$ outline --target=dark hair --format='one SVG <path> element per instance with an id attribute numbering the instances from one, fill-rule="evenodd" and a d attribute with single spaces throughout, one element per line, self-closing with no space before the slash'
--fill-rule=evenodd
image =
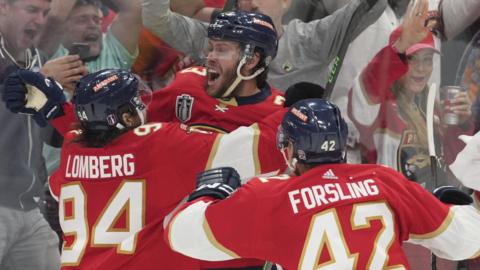
<path id="1" fill-rule="evenodd" d="M 73 140 L 74 143 L 78 143 L 85 147 L 94 148 L 101 148 L 108 144 L 122 134 L 136 127 L 127 128 L 119 129 L 115 127 L 110 127 L 106 130 L 99 130 L 91 129 L 87 127 L 82 123 L 76 123 L 73 128 L 82 132 Z M 116 115 L 122 125 L 126 126 L 121 116 L 125 113 L 129 113 L 131 115 L 136 115 L 137 113 L 133 105 L 129 103 L 127 103 L 118 108 Z"/>
<path id="2" fill-rule="evenodd" d="M 305 99 L 314 98 L 324 98 L 324 94 L 325 90 L 322 86 L 312 83 L 308 82 L 299 82 L 294 84 L 287 88 L 284 95 L 285 98 L 284 107 L 289 107 L 298 101 Z"/>

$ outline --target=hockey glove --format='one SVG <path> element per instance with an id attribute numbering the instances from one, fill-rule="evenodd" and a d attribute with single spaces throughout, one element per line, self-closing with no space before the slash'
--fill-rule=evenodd
<path id="1" fill-rule="evenodd" d="M 433 191 L 433 195 L 443 202 L 443 203 L 455 205 L 468 205 L 474 202 L 471 196 L 455 187 L 451 186 L 442 186 L 437 188 Z"/>
<path id="2" fill-rule="evenodd" d="M 60 247 L 61 249 L 62 237 L 62 231 L 59 220 L 59 207 L 58 203 L 55 199 L 51 194 L 47 183 L 44 187 L 43 193 L 40 197 L 38 203 L 40 210 L 44 217 L 47 221 L 52 229 L 56 232 L 59 237 L 60 243 Z"/>
<path id="3" fill-rule="evenodd" d="M 225 199 L 238 188 L 240 187 L 240 177 L 238 173 L 234 168 L 228 167 L 221 167 L 219 168 L 207 170 L 198 174 L 196 182 L 197 182 L 197 187 L 195 191 L 189 196 L 188 201 L 192 201 L 198 198 L 203 196 L 207 196 L 218 199 Z"/>
<path id="4" fill-rule="evenodd" d="M 23 69 L 21 69 L 9 75 L 5 82 L 5 88 L 3 92 L 2 98 L 5 103 L 7 108 L 14 113 L 20 113 L 32 115 L 37 124 L 41 126 L 46 126 L 48 120 L 55 118 L 64 114 L 62 106 L 66 101 L 62 86 L 50 78 L 44 78 L 43 74 Z"/>

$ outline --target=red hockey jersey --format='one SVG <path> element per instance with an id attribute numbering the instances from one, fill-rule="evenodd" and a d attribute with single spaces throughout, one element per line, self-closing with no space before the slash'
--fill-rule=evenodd
<path id="1" fill-rule="evenodd" d="M 181 122 L 190 125 L 197 125 L 205 127 L 209 127 L 219 130 L 229 132 L 240 126 L 247 126 L 252 124 L 279 110 L 283 107 L 284 98 L 282 93 L 275 89 L 271 89 L 268 85 L 257 94 L 247 97 L 240 97 L 225 99 L 218 99 L 211 97 L 205 91 L 207 70 L 203 67 L 193 67 L 178 72 L 174 81 L 168 86 L 153 93 L 153 99 L 148 109 L 148 116 L 150 121 L 159 122 Z"/>
<path id="2" fill-rule="evenodd" d="M 59 169 L 50 179 L 50 186 L 52 193 L 59 200 L 59 216 L 64 236 L 62 256 L 62 269 L 150 269 L 181 270 L 199 269 L 198 261 L 183 256 L 170 250 L 162 238 L 164 218 L 195 188 L 195 174 L 206 169 L 219 166 L 232 166 L 238 169 L 244 180 L 257 174 L 284 169 L 284 159 L 276 149 L 275 134 L 282 116 L 280 112 L 260 123 L 249 127 L 242 127 L 229 134 L 221 134 L 191 131 L 181 124 L 175 123 L 153 123 L 141 126 L 122 135 L 103 148 L 86 148 L 72 141 L 77 135 L 75 130 L 66 134 Z M 55 119 L 52 123 L 63 123 L 62 119 Z"/>
<path id="3" fill-rule="evenodd" d="M 249 182 L 223 201 L 203 197 L 187 204 L 174 214 L 164 234 L 173 249 L 186 255 L 207 260 L 222 260 L 240 257 L 256 257 L 277 263 L 288 269 L 312 270 L 319 269 L 410 269 L 400 244 L 407 240 L 428 247 L 438 255 L 447 259 L 458 260 L 480 255 L 479 212 L 472 206 L 448 206 L 441 203 L 418 184 L 408 181 L 399 173 L 386 167 L 375 165 L 328 164 L 314 168 L 299 177 L 282 176 L 269 178 L 258 178 Z"/>

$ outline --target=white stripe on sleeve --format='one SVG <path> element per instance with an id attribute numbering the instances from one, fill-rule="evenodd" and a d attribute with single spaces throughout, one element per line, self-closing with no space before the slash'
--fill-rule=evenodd
<path id="1" fill-rule="evenodd" d="M 462 260 L 471 258 L 480 255 L 480 235 L 479 231 L 480 225 L 480 211 L 471 206 L 453 206 L 450 211 L 449 215 L 443 225 L 434 232 L 426 235 L 411 235 L 409 242 L 416 244 L 419 244 L 433 251 L 438 256 L 450 260 Z"/>
<path id="2" fill-rule="evenodd" d="M 233 167 L 237 170 L 243 181 L 245 178 L 247 180 L 260 173 L 260 168 L 258 160 L 258 145 L 259 131 L 256 125 L 248 127 L 241 127 L 230 133 L 222 136 L 219 141 L 213 159 L 209 161 L 209 165 L 206 169 L 225 166 Z"/>
<path id="3" fill-rule="evenodd" d="M 175 216 L 170 225 L 169 230 L 169 244 L 172 249 L 187 256 L 199 259 L 211 261 L 217 261 L 230 260 L 240 257 L 217 242 L 211 231 L 209 226 L 205 219 L 205 213 L 206 209 L 209 204 L 202 201 L 198 201 L 183 210 Z"/>

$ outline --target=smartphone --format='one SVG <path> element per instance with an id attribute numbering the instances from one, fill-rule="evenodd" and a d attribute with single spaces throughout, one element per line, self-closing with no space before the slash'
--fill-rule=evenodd
<path id="1" fill-rule="evenodd" d="M 90 49 L 90 45 L 89 45 L 85 43 L 73 43 L 69 51 L 69 54 L 72 55 L 79 55 L 80 59 L 83 61 L 84 61 L 89 58 Z"/>

